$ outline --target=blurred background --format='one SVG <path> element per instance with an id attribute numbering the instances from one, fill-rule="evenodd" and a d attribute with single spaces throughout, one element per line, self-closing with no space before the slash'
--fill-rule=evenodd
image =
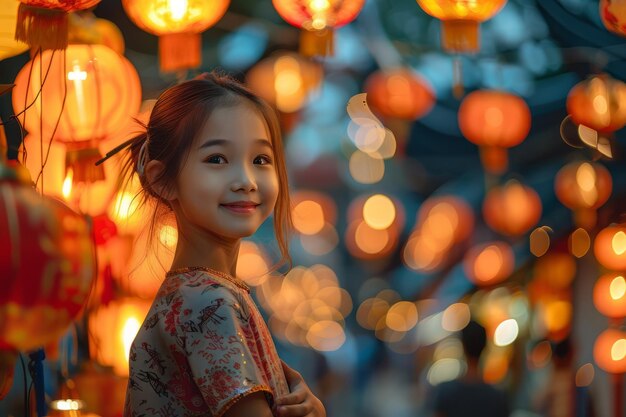
<path id="1" fill-rule="evenodd" d="M 326 405 L 328 416 L 401 417 L 432 415 L 438 385 L 464 376 L 468 368 L 459 334 L 472 317 L 486 329 L 488 343 L 478 363 L 483 379 L 506 393 L 513 416 L 623 416 L 623 374 L 626 370 L 626 253 L 624 135 L 626 120 L 626 2 L 614 0 L 487 0 L 474 2 L 434 0 L 301 1 L 239 0 L 208 2 L 203 18 L 183 28 L 184 9 L 203 2 L 169 0 L 170 20 L 149 14 L 149 1 L 87 0 L 69 15 L 69 45 L 64 52 L 49 45 L 52 35 L 30 35 L 29 45 L 12 41 L 19 4 L 44 7 L 31 1 L 0 0 L 0 84 L 15 87 L 0 96 L 0 113 L 8 144 L 8 159 L 26 166 L 38 192 L 61 199 L 65 205 L 45 212 L 49 228 L 20 228 L 18 236 L 44 233 L 59 253 L 27 252 L 22 241 L 2 240 L 3 252 L 22 254 L 20 274 L 12 273 L 5 258 L 7 292 L 1 298 L 0 415 L 25 415 L 25 396 L 32 395 L 27 353 L 45 344 L 44 377 L 48 401 L 71 399 L 82 410 L 62 411 L 51 402 L 53 415 L 121 416 L 128 371 L 127 350 L 170 263 L 177 230 L 167 223 L 158 230 L 159 246 L 146 254 L 146 209 L 136 209 L 135 188 L 118 190 L 119 154 L 95 169 L 94 162 L 141 130 L 133 118 L 146 122 L 161 90 L 214 68 L 245 82 L 278 110 L 283 131 L 292 191 L 295 232 L 290 243 L 295 267 L 282 273 L 266 273 L 278 258 L 270 221 L 242 245 L 237 274 L 251 285 L 283 359 L 301 372 Z M 45 275 L 46 267 L 59 257 L 71 259 L 72 271 Z M 32 200 L 24 196 L 18 211 L 35 215 Z M 3 199 L 13 185 L 0 174 Z M 308 13 L 290 9 L 290 3 L 306 3 Z M 8 209 L 2 209 L 2 227 L 10 228 Z"/>

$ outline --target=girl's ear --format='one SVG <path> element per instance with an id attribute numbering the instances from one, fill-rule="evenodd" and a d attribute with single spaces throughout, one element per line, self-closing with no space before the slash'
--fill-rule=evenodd
<path id="1" fill-rule="evenodd" d="M 147 183 L 150 188 L 150 190 L 162 198 L 169 201 L 176 198 L 174 187 L 166 187 L 162 181 L 158 181 L 165 167 L 161 161 L 157 160 L 150 160 L 146 165 L 144 169 L 145 177 Z"/>

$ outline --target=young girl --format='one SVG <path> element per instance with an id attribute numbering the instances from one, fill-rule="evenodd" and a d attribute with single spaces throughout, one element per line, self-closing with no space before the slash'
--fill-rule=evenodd
<path id="1" fill-rule="evenodd" d="M 274 229 L 284 261 L 289 259 L 286 232 L 291 224 L 287 178 L 281 138 L 276 117 L 271 108 L 236 81 L 210 73 L 168 89 L 159 98 L 153 110 L 145 133 L 132 140 L 126 166 L 136 171 L 141 181 L 144 197 L 157 201 L 151 229 L 166 210 L 173 212 L 178 227 L 178 240 L 172 265 L 130 349 L 130 372 L 124 415 L 128 417 L 150 416 L 279 417 L 300 416 L 325 417 L 325 409 L 319 399 L 314 396 L 300 375 L 279 359 L 268 329 L 252 299 L 247 285 L 234 276 L 241 239 L 251 235 L 274 212 Z"/>

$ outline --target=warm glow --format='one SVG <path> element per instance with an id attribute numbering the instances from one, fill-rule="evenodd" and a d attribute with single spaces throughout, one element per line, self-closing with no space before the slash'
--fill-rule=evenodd
<path id="1" fill-rule="evenodd" d="M 496 346 L 505 346 L 509 345 L 514 342 L 517 338 L 519 333 L 519 327 L 517 321 L 514 319 L 508 319 L 499 324 L 496 329 L 494 335 L 494 342 Z"/>
<path id="2" fill-rule="evenodd" d="M 609 328 L 601 333 L 597 338 L 594 345 L 593 354 L 596 363 L 599 367 L 607 372 L 614 374 L 621 374 L 626 373 L 626 332 L 613 328 Z"/>
<path id="3" fill-rule="evenodd" d="M 534 256 L 539 257 L 543 256 L 548 250 L 550 246 L 550 237 L 548 233 L 544 227 L 538 227 L 531 233 L 529 238 L 530 244 L 530 251 Z"/>
<path id="4" fill-rule="evenodd" d="M 537 369 L 546 366 L 550 362 L 552 355 L 552 349 L 550 343 L 547 341 L 542 341 L 535 346 L 532 350 L 529 356 L 529 361 L 533 368 Z"/>
<path id="5" fill-rule="evenodd" d="M 434 386 L 444 382 L 453 380 L 459 377 L 462 372 L 462 366 L 460 360 L 453 358 L 445 358 L 437 361 L 430 368 L 427 375 L 427 379 L 430 384 Z"/>
<path id="6" fill-rule="evenodd" d="M 376 254 L 382 252 L 389 242 L 390 238 L 389 232 L 386 230 L 379 230 L 371 228 L 364 220 L 357 225 L 355 232 L 355 240 L 357 247 L 367 254 Z"/>
<path id="7" fill-rule="evenodd" d="M 370 330 L 374 330 L 379 320 L 385 316 L 390 307 L 388 302 L 379 298 L 368 298 L 359 306 L 356 317 L 359 324 L 364 328 Z"/>
<path id="8" fill-rule="evenodd" d="M 626 358 L 626 339 L 620 339 L 613 343 L 611 350 L 611 359 L 614 361 L 620 361 Z"/>
<path id="9" fill-rule="evenodd" d="M 474 264 L 474 274 L 482 281 L 490 281 L 496 277 L 502 267 L 503 261 L 501 251 L 497 246 L 492 245 L 485 248 L 478 256 Z"/>
<path id="10" fill-rule="evenodd" d="M 341 325 L 336 322 L 328 320 L 324 320 L 316 323 L 311 326 L 306 335 L 306 339 L 312 348 L 318 351 L 334 351 L 340 348 L 344 344 L 346 337 L 344 330 Z"/>
<path id="11" fill-rule="evenodd" d="M 594 253 L 598 262 L 609 270 L 618 271 L 622 271 L 626 270 L 626 226 L 621 224 L 607 226 L 596 235 L 594 242 Z"/>
<path id="12" fill-rule="evenodd" d="M 582 228 L 577 228 L 571 235 L 569 239 L 569 245 L 570 251 L 575 257 L 580 258 L 586 255 L 590 248 L 591 244 L 591 239 L 587 231 Z"/>
<path id="13" fill-rule="evenodd" d="M 396 215 L 395 205 L 389 197 L 381 194 L 376 194 L 367 199 L 363 207 L 363 218 L 370 227 L 380 230 L 388 228 L 394 222 Z"/>
<path id="14" fill-rule="evenodd" d="M 612 241 L 612 248 L 614 252 L 618 255 L 623 255 L 626 251 L 626 235 L 623 231 L 619 231 L 613 236 Z"/>
<path id="15" fill-rule="evenodd" d="M 598 194 L 596 188 L 596 173 L 593 167 L 588 163 L 581 164 L 576 172 L 576 181 L 579 187 L 582 199 L 587 205 L 592 206 L 595 204 L 598 198 Z"/>
<path id="16" fill-rule="evenodd" d="M 514 271 L 515 257 L 509 244 L 499 241 L 472 248 L 466 253 L 464 261 L 464 269 L 469 278 L 477 285 L 492 285 L 505 279 Z"/>
<path id="17" fill-rule="evenodd" d="M 626 293 L 626 281 L 622 275 L 616 277 L 611 281 L 610 288 L 610 295 L 613 300 L 618 300 L 624 297 Z"/>
<path id="18" fill-rule="evenodd" d="M 127 14 L 133 22 L 143 29 L 155 34 L 160 35 L 171 33 L 185 32 L 200 33 L 216 23 L 226 12 L 230 1 L 226 0 L 201 1 L 195 0 L 123 0 L 122 3 Z"/>
<path id="19" fill-rule="evenodd" d="M 400 301 L 392 306 L 388 311 L 386 317 L 386 324 L 390 329 L 401 332 L 405 332 L 410 330 L 417 324 L 418 318 L 418 312 L 414 303 L 404 301 Z"/>
<path id="20" fill-rule="evenodd" d="M 250 285 L 257 286 L 265 282 L 267 278 L 268 266 L 267 262 L 260 248 L 255 243 L 248 241 L 242 241 L 239 251 L 239 255 L 236 268 L 236 276 L 240 278 Z"/>
<path id="21" fill-rule="evenodd" d="M 562 331 L 570 325 L 572 318 L 572 306 L 569 301 L 557 300 L 546 303 L 544 314 L 544 322 L 546 327 L 550 332 L 554 332 L 556 333 Z"/>
<path id="22" fill-rule="evenodd" d="M 339 242 L 339 237 L 335 228 L 330 223 L 326 223 L 321 231 L 314 235 L 308 235 L 302 234 L 300 237 L 300 242 L 303 248 L 309 253 L 316 256 L 322 256 L 327 254 L 335 248 Z"/>
<path id="23" fill-rule="evenodd" d="M 178 232 L 176 228 L 169 225 L 164 225 L 159 229 L 158 233 L 159 241 L 165 246 L 170 248 L 174 248 L 176 246 L 178 238 Z"/>
<path id="24" fill-rule="evenodd" d="M 127 219 L 133 215 L 136 210 L 137 204 L 134 197 L 131 193 L 123 192 L 118 194 L 114 207 L 114 214 L 117 219 L 122 221 Z"/>
<path id="25" fill-rule="evenodd" d="M 489 354 L 486 358 L 483 373 L 483 377 L 486 383 L 491 384 L 495 384 L 501 381 L 506 375 L 509 369 L 509 362 L 508 358 L 505 353 L 496 351 Z"/>
<path id="26" fill-rule="evenodd" d="M 121 334 L 122 341 L 123 345 L 126 362 L 128 362 L 129 354 L 131 345 L 141 326 L 141 325 L 137 318 L 133 317 L 128 317 L 125 322 L 122 329 Z"/>
<path id="27" fill-rule="evenodd" d="M 172 20 L 179 21 L 183 19 L 188 10 L 188 0 L 167 0 L 167 8 L 169 11 Z"/>
<path id="28" fill-rule="evenodd" d="M 65 199 L 67 199 L 70 197 L 73 186 L 73 171 L 70 167 L 67 171 L 67 174 L 63 182 L 62 190 L 62 194 Z"/>
<path id="29" fill-rule="evenodd" d="M 367 153 L 357 150 L 350 156 L 349 163 L 349 168 L 351 176 L 358 182 L 364 184 L 371 184 L 379 182 L 383 178 L 385 171 L 385 167 L 384 160 L 377 153 Z"/>
<path id="30" fill-rule="evenodd" d="M 84 403 L 80 400 L 68 399 L 64 399 L 58 400 L 51 401 L 50 406 L 51 410 L 62 411 L 67 411 L 72 412 L 70 411 L 80 410 L 84 407 Z M 81 414 L 68 413 L 68 415 L 79 415 Z"/>
<path id="31" fill-rule="evenodd" d="M 593 364 L 589 363 L 586 363 L 579 368 L 576 373 L 575 378 L 575 383 L 577 387 L 585 387 L 589 386 L 593 382 L 595 375 L 595 370 Z"/>
<path id="32" fill-rule="evenodd" d="M 464 303 L 456 303 L 451 305 L 444 311 L 442 319 L 442 325 L 443 329 L 448 331 L 453 332 L 459 331 L 466 327 L 470 320 L 470 309 L 468 305 Z"/>
<path id="33" fill-rule="evenodd" d="M 292 219 L 295 229 L 301 233 L 308 235 L 313 235 L 318 233 L 324 228 L 325 220 L 322 206 L 318 202 L 311 200 L 305 200 L 300 202 L 293 208 L 292 215 Z"/>

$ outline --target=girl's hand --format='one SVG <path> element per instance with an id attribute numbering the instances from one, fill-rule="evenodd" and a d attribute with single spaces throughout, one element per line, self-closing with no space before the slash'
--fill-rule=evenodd
<path id="1" fill-rule="evenodd" d="M 312 392 L 302 377 L 297 371 L 290 367 L 283 361 L 281 361 L 284 373 L 291 392 L 287 395 L 276 400 L 276 408 L 278 417 L 326 417 L 326 412 L 323 404 Z"/>

